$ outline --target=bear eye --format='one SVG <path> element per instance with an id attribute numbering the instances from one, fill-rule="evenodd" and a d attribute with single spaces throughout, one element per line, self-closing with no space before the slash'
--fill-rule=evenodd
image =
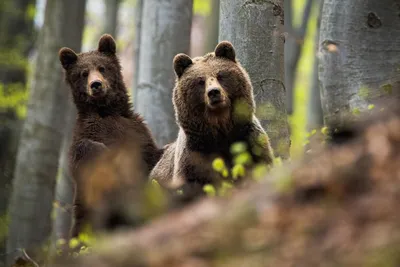
<path id="1" fill-rule="evenodd" d="M 102 65 L 100 68 L 99 66 L 99 71 L 102 73 L 106 72 L 105 71 L 105 69 Z"/>
<path id="2" fill-rule="evenodd" d="M 225 77 L 226 79 L 226 75 L 227 76 L 225 72 L 221 72 L 217 74 L 217 80 L 220 81 L 224 79 Z"/>
<path id="3" fill-rule="evenodd" d="M 83 71 L 82 74 L 82 76 L 86 78 L 88 75 L 88 71 Z"/>
<path id="4" fill-rule="evenodd" d="M 199 78 L 197 83 L 198 83 L 199 86 L 201 86 L 205 85 L 205 82 L 203 78 Z"/>

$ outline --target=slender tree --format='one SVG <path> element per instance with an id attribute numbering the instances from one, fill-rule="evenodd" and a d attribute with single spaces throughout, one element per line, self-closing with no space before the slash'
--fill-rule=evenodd
<path id="1" fill-rule="evenodd" d="M 285 104 L 284 69 L 283 55 L 284 51 L 284 39 L 282 30 L 283 22 L 283 1 L 253 1 L 231 0 L 221 0 L 220 9 L 219 41 L 228 40 L 234 45 L 237 51 L 237 57 L 249 74 L 254 88 L 254 94 L 256 102 L 263 114 L 260 114 L 261 123 L 270 137 L 272 145 L 275 151 L 275 155 L 284 158 L 289 156 L 290 139 Z"/>
<path id="2" fill-rule="evenodd" d="M 317 20 L 317 27 L 315 35 L 315 54 L 313 68 L 313 76 L 311 88 L 309 92 L 309 99 L 307 119 L 307 130 L 310 131 L 317 128 L 321 127 L 323 124 L 323 118 L 321 102 L 321 97 L 319 77 L 318 78 L 319 55 L 318 51 L 319 45 L 319 34 L 322 8 L 324 0 L 319 0 L 318 3 L 319 12 Z"/>
<path id="3" fill-rule="evenodd" d="M 76 113 L 76 109 L 70 96 L 67 106 L 67 113 L 65 122 L 65 126 L 60 158 L 59 161 L 59 169 L 56 186 L 55 197 L 55 217 L 53 227 L 53 244 L 55 244 L 58 239 L 69 239 L 69 232 L 71 227 L 73 195 L 74 195 L 74 186 L 72 178 L 69 172 L 68 163 L 68 152 L 72 141 L 73 127 L 75 123 Z M 83 35 L 86 0 L 77 0 L 71 1 L 71 5 L 75 5 L 70 9 L 76 12 L 71 12 L 70 19 L 68 36 L 65 36 L 65 43 L 63 46 L 69 47 L 78 53 L 81 49 L 82 39 Z M 63 83 L 63 90 L 68 90 L 66 83 Z"/>
<path id="4" fill-rule="evenodd" d="M 115 37 L 117 32 L 118 13 L 119 7 L 121 0 L 104 0 L 105 8 L 104 32 L 110 34 Z"/>
<path id="5" fill-rule="evenodd" d="M 65 117 L 67 106 L 68 92 L 64 86 L 63 77 L 58 57 L 58 50 L 68 42 L 67 38 L 71 30 L 70 25 L 71 14 L 78 12 L 79 3 L 82 0 L 60 0 L 58 1 L 47 1 L 46 6 L 44 23 L 39 37 L 38 52 L 34 77 L 35 82 L 32 86 L 29 97 L 27 116 L 22 130 L 20 143 L 18 151 L 9 211 L 10 219 L 8 242 L 8 251 L 13 253 L 8 254 L 9 266 L 16 255 L 21 253 L 21 249 L 34 250 L 38 247 L 51 235 L 51 213 L 53 204 L 55 184 L 58 166 L 58 160 L 64 131 Z"/>
<path id="6" fill-rule="evenodd" d="M 205 49 L 206 53 L 209 52 L 214 51 L 215 48 L 218 43 L 219 33 L 219 18 L 220 4 L 220 0 L 210 0 L 211 4 L 211 8 L 210 9 L 211 11 L 207 19 L 207 29 L 205 41 Z"/>
<path id="7" fill-rule="evenodd" d="M 172 1 L 158 0 L 145 0 L 143 9 L 139 64 L 139 76 L 137 89 L 136 110 L 143 115 L 154 135 L 158 145 L 164 145 L 176 138 L 178 129 L 175 120 L 174 112 L 172 104 L 172 91 L 174 84 L 174 73 L 172 67 L 172 61 L 175 55 L 179 53 L 188 53 L 190 46 L 190 38 L 192 14 L 192 8 L 193 4 L 192 0 L 176 0 Z"/>
<path id="8" fill-rule="evenodd" d="M 334 127 L 339 124 L 349 115 L 358 113 L 368 109 L 375 101 L 400 95 L 400 77 L 399 73 L 400 59 L 400 29 L 399 16 L 400 4 L 398 0 L 384 0 L 380 1 L 366 0 L 345 0 L 340 2 L 333 0 L 325 0 L 322 13 L 320 35 L 320 46 L 321 58 L 319 72 L 321 87 L 322 105 L 325 123 L 330 127 Z"/>
<path id="9" fill-rule="evenodd" d="M 306 34 L 307 26 L 308 21 L 310 16 L 313 0 L 308 0 L 306 1 L 300 26 L 297 27 L 294 25 L 292 11 L 293 9 L 292 0 L 285 0 L 284 3 L 285 16 L 284 17 L 285 31 L 286 35 L 284 47 L 285 47 L 285 54 L 284 58 L 285 68 L 285 77 L 286 99 L 286 105 L 288 114 L 293 114 L 294 90 L 294 85 L 295 77 L 297 66 L 299 60 L 303 42 Z"/>
<path id="10" fill-rule="evenodd" d="M 22 123 L 26 106 L 26 95 L 27 73 L 29 66 L 28 58 L 29 54 L 32 50 L 36 33 L 34 29 L 34 21 L 36 0 L 1 0 L 0 3 L 0 141 L 1 145 L 0 154 L 0 195 L 0 233 L 4 233 L 6 224 L 7 210 L 11 184 Z M 0 267 L 2 264 L 5 251 L 6 243 L 4 235 L 0 234 Z"/>
<path id="11" fill-rule="evenodd" d="M 136 1 L 135 12 L 135 30 L 134 51 L 134 79 L 132 88 L 132 92 L 134 104 L 135 107 L 137 103 L 137 88 L 139 76 L 139 66 L 140 50 L 140 46 L 142 22 L 143 4 L 143 0 L 138 0 Z"/>

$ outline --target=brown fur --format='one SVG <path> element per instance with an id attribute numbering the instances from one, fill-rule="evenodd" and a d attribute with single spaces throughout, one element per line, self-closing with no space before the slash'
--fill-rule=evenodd
<path id="1" fill-rule="evenodd" d="M 239 141 L 244 142 L 251 148 L 257 147 L 262 149 L 261 155 L 257 155 L 251 151 L 253 162 L 271 164 L 273 159 L 273 154 L 268 137 L 255 116 L 255 105 L 253 95 L 253 90 L 249 76 L 236 59 L 234 47 L 228 42 L 221 42 L 212 53 L 192 59 L 184 54 L 178 54 L 174 59 L 174 67 L 176 75 L 176 83 L 173 93 L 173 102 L 177 121 L 180 127 L 177 140 L 166 148 L 164 155 L 153 170 L 150 176 L 165 186 L 175 188 L 183 186 L 184 196 L 187 190 L 189 198 L 201 194 L 204 185 L 210 183 L 216 185 L 220 184 L 221 178 L 212 168 L 212 161 L 217 157 L 222 157 L 229 168 L 233 166 L 233 160 L 230 150 L 232 144 Z M 213 88 L 219 91 L 219 96 L 215 98 L 210 94 Z M 258 141 L 259 134 L 263 136 L 264 142 Z M 216 104 L 212 104 L 215 99 Z"/>
<path id="2" fill-rule="evenodd" d="M 80 169 L 85 163 L 89 163 L 102 152 L 121 144 L 130 142 L 139 144 L 142 158 L 146 164 L 146 175 L 152 169 L 162 154 L 162 150 L 158 149 L 149 129 L 145 124 L 140 116 L 132 111 L 126 87 L 123 81 L 120 64 L 116 54 L 116 45 L 114 39 L 109 35 L 104 35 L 100 38 L 97 50 L 84 53 L 78 55 L 69 48 L 62 48 L 59 53 L 61 63 L 66 73 L 66 81 L 71 88 L 72 96 L 78 112 L 73 138 L 73 142 L 70 149 L 70 170 L 76 184 L 76 191 L 74 203 L 75 209 L 75 225 L 72 231 L 72 236 L 77 236 L 87 216 L 88 208 L 84 203 L 82 184 L 85 177 L 81 176 Z M 102 86 L 93 87 L 93 82 L 100 82 Z"/>

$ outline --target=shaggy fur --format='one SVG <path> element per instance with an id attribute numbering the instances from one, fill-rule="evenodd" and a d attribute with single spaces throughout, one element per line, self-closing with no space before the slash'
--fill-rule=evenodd
<path id="1" fill-rule="evenodd" d="M 151 178 L 155 179 L 165 186 L 171 188 L 183 187 L 184 194 L 190 198 L 202 194 L 202 189 L 205 184 L 219 185 L 222 177 L 212 169 L 212 161 L 217 157 L 222 157 L 229 168 L 233 167 L 233 158 L 230 152 L 231 145 L 238 141 L 246 143 L 253 158 L 253 162 L 271 164 L 273 159 L 273 154 L 268 137 L 255 116 L 255 105 L 252 86 L 249 76 L 236 59 L 235 51 L 231 43 L 225 41 L 218 44 L 213 53 L 192 59 L 184 54 L 176 55 L 173 63 L 176 76 L 176 83 L 173 93 L 173 101 L 177 122 L 180 128 L 177 140 L 165 148 L 165 153 L 150 174 Z"/>

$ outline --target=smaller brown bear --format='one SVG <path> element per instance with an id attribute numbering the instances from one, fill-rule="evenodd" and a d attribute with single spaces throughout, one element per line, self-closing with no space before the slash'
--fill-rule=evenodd
<path id="1" fill-rule="evenodd" d="M 162 150 L 157 147 L 149 129 L 140 116 L 133 112 L 126 87 L 123 81 L 120 64 L 116 54 L 116 44 L 111 35 L 104 34 L 99 41 L 97 50 L 84 53 L 78 55 L 69 48 L 62 48 L 59 52 L 59 58 L 65 71 L 66 82 L 70 86 L 74 102 L 78 112 L 73 137 L 73 142 L 70 148 L 70 171 L 76 185 L 74 202 L 75 214 L 75 223 L 71 233 L 74 238 L 79 234 L 83 225 L 87 220 L 90 209 L 85 203 L 84 188 L 84 178 L 82 174 L 82 167 L 92 162 L 100 153 L 129 142 L 138 144 L 140 148 L 140 154 L 146 165 L 144 176 L 148 175 L 161 156 Z"/>
<path id="2" fill-rule="evenodd" d="M 149 176 L 168 188 L 178 188 L 182 186 L 184 196 L 183 199 L 189 200 L 203 194 L 203 185 L 208 184 L 219 185 L 221 181 L 221 175 L 214 170 L 212 166 L 213 160 L 218 157 L 223 159 L 228 168 L 232 168 L 234 164 L 234 158 L 231 152 L 231 146 L 238 142 L 246 144 L 254 163 L 260 163 L 271 164 L 274 156 L 268 137 L 255 115 L 255 105 L 252 84 L 247 73 L 236 59 L 235 50 L 230 42 L 224 41 L 217 45 L 214 52 L 201 57 L 191 59 L 188 55 L 182 54 L 176 55 L 173 61 L 176 78 L 176 83 L 173 93 L 173 101 L 177 122 L 180 128 L 176 142 L 166 146 L 163 155 Z M 232 177 L 226 177 L 232 181 Z"/>

